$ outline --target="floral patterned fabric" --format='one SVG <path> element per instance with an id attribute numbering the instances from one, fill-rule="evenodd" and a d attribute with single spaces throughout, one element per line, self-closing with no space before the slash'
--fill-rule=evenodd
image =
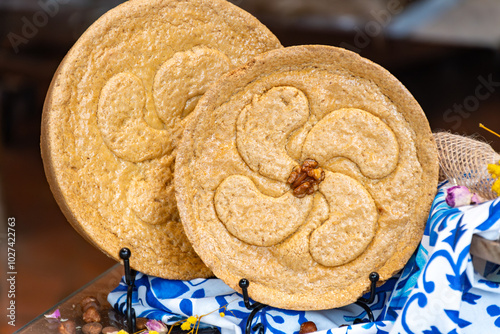
<path id="1" fill-rule="evenodd" d="M 426 334 L 443 333 L 500 333 L 500 283 L 496 283 L 500 274 L 500 266 L 483 261 L 477 266 L 482 273 L 475 272 L 469 250 L 473 234 L 477 234 L 489 240 L 497 240 L 500 235 L 500 199 L 473 206 L 450 208 L 445 201 L 447 184 L 442 184 L 434 201 L 423 238 L 418 249 L 401 272 L 378 288 L 374 302 L 370 305 L 376 321 L 369 323 L 364 309 L 355 304 L 336 309 L 319 311 L 293 311 L 266 307 L 255 315 L 252 325 L 262 324 L 266 333 L 298 333 L 300 324 L 306 321 L 314 321 L 319 333 L 336 334 L 347 333 L 358 334 L 379 333 L 422 333 Z M 246 320 L 251 311 L 245 308 L 242 297 L 219 279 L 199 279 L 188 281 L 166 280 L 137 273 L 133 298 L 133 305 L 137 316 L 160 320 L 170 324 L 193 315 L 201 317 L 202 326 L 217 326 L 222 334 L 245 333 Z M 125 312 L 127 287 L 123 278 L 119 286 L 109 294 L 108 300 L 119 312 Z M 356 318 L 363 319 L 363 323 L 353 324 Z"/>

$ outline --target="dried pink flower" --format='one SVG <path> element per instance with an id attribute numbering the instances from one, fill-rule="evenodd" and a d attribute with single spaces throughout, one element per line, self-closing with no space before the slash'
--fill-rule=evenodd
<path id="1" fill-rule="evenodd" d="M 146 324 L 147 329 L 150 331 L 155 331 L 159 333 L 162 333 L 167 331 L 168 330 L 165 324 L 162 322 L 155 320 L 148 320 L 148 322 Z"/>
<path id="2" fill-rule="evenodd" d="M 43 315 L 46 317 L 44 318 L 55 319 L 60 319 L 61 317 L 60 311 L 61 310 L 57 309 L 52 313 Z"/>
<path id="3" fill-rule="evenodd" d="M 450 206 L 455 208 L 457 207 L 474 204 L 481 204 L 485 200 L 475 193 L 471 193 L 467 187 L 463 186 L 454 186 L 447 189 L 446 203 Z"/>

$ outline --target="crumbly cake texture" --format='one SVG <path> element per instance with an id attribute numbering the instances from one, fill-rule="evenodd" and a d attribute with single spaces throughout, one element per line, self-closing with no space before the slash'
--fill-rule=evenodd
<path id="1" fill-rule="evenodd" d="M 176 161 L 175 188 L 179 211 L 187 235 L 196 251 L 216 275 L 237 291 L 240 278 L 248 278 L 250 298 L 280 308 L 301 310 L 334 308 L 352 303 L 370 288 L 370 272 L 378 272 L 383 282 L 403 267 L 419 243 L 437 186 L 438 176 L 437 150 L 425 114 L 407 89 L 385 69 L 349 51 L 329 46 L 297 46 L 268 52 L 258 56 L 243 66 L 223 76 L 203 96 L 183 134 Z M 306 159 L 314 159 L 326 174 L 315 194 L 299 198 L 293 196 L 287 180 L 292 171 Z"/>
<path id="2" fill-rule="evenodd" d="M 281 46 L 276 37 L 254 17 L 228 2 L 221 0 L 131 0 L 111 10 L 95 22 L 80 38 L 62 61 L 52 81 L 44 107 L 42 125 L 41 148 L 46 174 L 53 193 L 62 210 L 75 229 L 97 247 L 117 260 L 121 247 L 129 247 L 132 253 L 131 266 L 144 273 L 171 279 L 187 279 L 212 276 L 211 272 L 197 256 L 184 233 L 175 202 L 173 179 L 176 148 L 184 127 L 201 95 L 221 75 L 231 69 L 243 64 L 256 55 Z"/>

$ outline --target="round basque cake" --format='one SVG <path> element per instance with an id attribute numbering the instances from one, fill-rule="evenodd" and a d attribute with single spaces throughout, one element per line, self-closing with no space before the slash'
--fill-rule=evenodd
<path id="1" fill-rule="evenodd" d="M 56 199 L 67 218 L 77 231 L 110 256 L 117 259 L 121 247 L 129 247 L 132 253 L 131 266 L 144 273 L 171 279 L 189 279 L 197 277 L 208 277 L 212 274 L 195 253 L 183 231 L 176 205 L 173 184 L 174 165 L 177 145 L 185 125 L 200 97 L 216 78 L 231 69 L 243 64 L 256 55 L 281 46 L 276 37 L 254 17 L 232 4 L 222 0 L 131 0 L 113 9 L 101 17 L 82 35 L 61 63 L 54 77 L 45 102 L 42 124 L 42 154 L 47 177 Z"/>
<path id="2" fill-rule="evenodd" d="M 268 52 L 258 56 L 243 66 L 222 76 L 200 100 L 184 133 L 176 159 L 175 190 L 179 211 L 185 231 L 195 250 L 215 275 L 237 290 L 240 279 L 248 278 L 250 298 L 280 308 L 301 310 L 336 308 L 356 301 L 370 286 L 369 274 L 376 271 L 384 281 L 403 267 L 419 243 L 437 186 L 438 176 L 437 149 L 427 120 L 421 108 L 404 86 L 385 69 L 349 51 L 329 46 L 297 46 Z"/>

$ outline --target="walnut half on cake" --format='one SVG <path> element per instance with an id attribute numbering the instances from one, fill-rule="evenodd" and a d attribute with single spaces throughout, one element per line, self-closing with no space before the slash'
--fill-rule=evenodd
<path id="1" fill-rule="evenodd" d="M 200 100 L 184 132 L 176 160 L 175 185 L 178 208 L 187 235 L 197 253 L 215 275 L 237 290 L 239 280 L 244 277 L 250 281 L 249 294 L 254 300 L 280 308 L 301 310 L 336 308 L 356 301 L 370 286 L 369 273 L 376 271 L 384 281 L 403 267 L 419 243 L 437 186 L 438 174 L 437 152 L 427 119 L 419 105 L 403 85 L 383 68 L 349 51 L 329 46 L 297 46 L 267 52 L 222 77 Z"/>

